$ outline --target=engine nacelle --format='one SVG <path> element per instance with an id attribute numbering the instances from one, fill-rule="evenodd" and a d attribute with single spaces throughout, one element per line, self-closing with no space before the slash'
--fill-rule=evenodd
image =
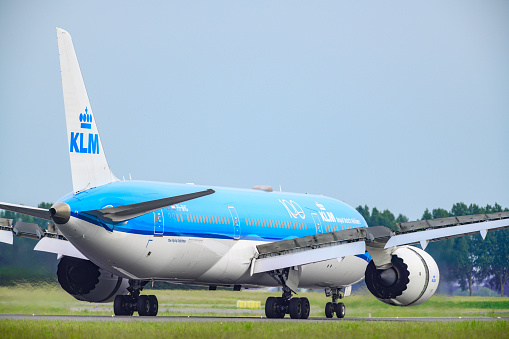
<path id="1" fill-rule="evenodd" d="M 428 300 L 437 291 L 439 280 L 439 272 L 437 264 L 429 254 L 419 248 L 408 246 L 403 246 L 395 250 L 392 254 L 392 267 L 388 269 L 377 269 L 373 261 L 370 262 L 366 268 L 365 277 L 366 284 L 370 292 L 378 299 L 387 304 L 398 306 L 413 306 L 418 305 Z"/>
<path id="2" fill-rule="evenodd" d="M 127 288 L 129 285 L 127 280 L 114 275 L 107 271 L 100 268 L 90 261 L 71 257 L 64 256 L 59 262 L 57 272 L 58 281 L 63 289 L 77 299 L 82 301 L 95 302 L 109 302 L 113 301 L 116 295 L 124 295 L 128 293 Z"/>

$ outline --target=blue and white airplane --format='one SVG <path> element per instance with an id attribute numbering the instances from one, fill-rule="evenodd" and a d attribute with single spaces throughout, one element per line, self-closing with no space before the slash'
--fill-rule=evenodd
<path id="1" fill-rule="evenodd" d="M 484 237 L 489 230 L 509 227 L 509 212 L 401 223 L 397 232 L 383 227 L 368 227 L 362 216 L 353 208 L 342 202 L 325 196 L 276 192 L 269 186 L 255 186 L 252 190 L 192 185 L 118 180 L 109 167 L 70 36 L 65 30 L 57 28 L 57 33 L 73 185 L 73 191 L 59 200 L 49 210 L 0 202 L 0 208 L 52 221 L 55 225 L 46 230 L 36 225 L 19 222 L 14 225 L 0 226 L 0 241 L 13 244 L 13 235 L 40 239 L 35 249 L 59 254 L 58 281 L 65 290 L 79 300 L 94 302 L 114 302 L 114 314 L 122 315 L 156 316 L 158 309 L 157 297 L 140 294 L 146 283 L 160 281 L 208 286 L 212 290 L 219 286 L 230 286 L 235 290 L 252 287 L 282 287 L 282 297 L 269 297 L 264 305 L 267 318 L 281 318 L 288 314 L 293 318 L 307 319 L 311 307 L 307 298 L 293 297 L 298 288 L 322 288 L 331 299 L 325 306 L 326 317 L 345 317 L 345 305 L 337 300 L 349 295 L 353 284 L 364 279 L 371 293 L 384 303 L 399 306 L 419 305 L 429 299 L 438 288 L 439 272 L 434 259 L 423 250 L 429 241 L 477 233 Z M 408 245 L 420 243 L 423 249 Z"/>

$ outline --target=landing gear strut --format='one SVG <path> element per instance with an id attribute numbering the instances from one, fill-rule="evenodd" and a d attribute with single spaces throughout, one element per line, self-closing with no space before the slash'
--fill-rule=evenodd
<path id="1" fill-rule="evenodd" d="M 135 280 L 129 280 L 128 295 L 116 295 L 114 302 L 114 311 L 115 315 L 119 316 L 121 315 L 132 316 L 136 310 L 140 316 L 156 316 L 158 312 L 158 301 L 155 295 L 139 295 L 143 288 L 149 281 Z"/>
<path id="2" fill-rule="evenodd" d="M 298 283 L 294 280 L 298 278 L 298 273 L 292 269 L 288 268 L 286 269 L 273 271 L 268 273 L 283 287 L 282 297 L 268 297 L 265 304 L 265 313 L 267 318 L 284 318 L 285 314 L 289 314 L 292 319 L 306 319 L 309 317 L 310 309 L 309 299 L 305 298 L 298 298 L 296 297 L 292 298 L 292 289 L 287 285 L 291 285 L 295 291 Z"/>
<path id="3" fill-rule="evenodd" d="M 335 312 L 338 318 L 344 318 L 346 310 L 344 303 L 340 302 L 338 304 L 337 300 L 343 298 L 343 294 L 339 290 L 338 288 L 326 288 L 325 291 L 326 297 L 332 297 L 332 302 L 328 302 L 325 307 L 325 314 L 327 318 L 332 318 Z"/>

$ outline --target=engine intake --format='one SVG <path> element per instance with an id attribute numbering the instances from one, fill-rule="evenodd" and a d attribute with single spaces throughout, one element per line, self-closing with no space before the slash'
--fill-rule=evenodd
<path id="1" fill-rule="evenodd" d="M 71 257 L 64 256 L 59 262 L 57 272 L 57 277 L 60 284 L 63 289 L 77 299 L 82 301 L 95 302 L 112 302 L 116 295 L 123 295 L 127 294 L 128 281 L 112 274 L 109 272 L 100 268 L 90 261 Z"/>
<path id="2" fill-rule="evenodd" d="M 366 268 L 365 277 L 366 284 L 370 292 L 378 299 L 385 303 L 397 306 L 413 306 L 418 305 L 426 301 L 436 292 L 439 281 L 439 272 L 437 264 L 431 256 L 424 251 L 415 247 L 405 246 L 397 248 L 393 253 L 391 262 L 393 266 L 387 269 L 377 269 L 373 261 L 370 262 Z"/>

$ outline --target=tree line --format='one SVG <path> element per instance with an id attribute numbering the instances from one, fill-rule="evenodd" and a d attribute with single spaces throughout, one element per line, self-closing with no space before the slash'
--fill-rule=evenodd
<path id="1" fill-rule="evenodd" d="M 481 283 L 485 282 L 492 288 L 499 291 L 501 296 L 504 296 L 504 286 L 508 283 L 509 277 L 509 229 L 489 232 L 484 240 L 479 234 L 444 240 L 430 243 L 425 249 L 436 261 L 440 271 L 442 281 L 457 282 L 462 290 L 468 289 L 471 296 L 473 292 L 473 286 L 475 282 Z M 432 210 L 426 209 L 423 213 L 421 220 L 500 212 L 509 210 L 496 203 L 492 206 L 488 204 L 484 207 L 473 204 L 467 205 L 461 202 L 453 205 L 449 211 L 442 208 L 437 208 Z M 371 213 L 368 206 L 357 206 L 357 210 L 365 219 L 369 226 L 385 226 L 397 231 L 396 223 L 407 222 L 408 218 L 400 213 L 397 218 L 388 210 L 380 211 L 374 207 Z"/>

